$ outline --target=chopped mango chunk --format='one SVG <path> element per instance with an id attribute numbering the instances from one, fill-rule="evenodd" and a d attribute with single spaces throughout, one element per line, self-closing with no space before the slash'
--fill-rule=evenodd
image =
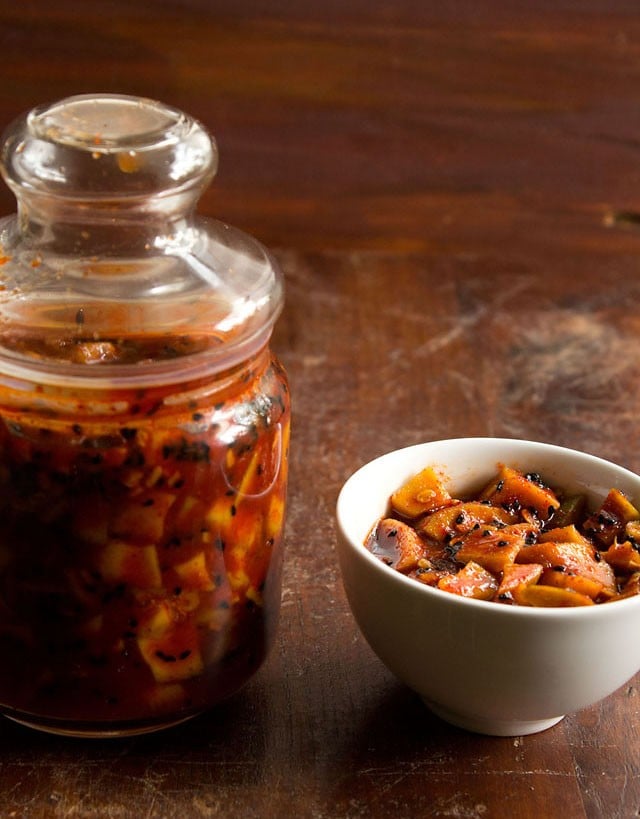
<path id="1" fill-rule="evenodd" d="M 434 512 L 423 519 L 416 526 L 425 536 L 438 541 L 443 541 L 448 538 L 468 533 L 479 526 L 492 526 L 503 524 L 515 523 L 518 517 L 500 508 L 478 502 L 471 501 L 469 502 L 459 502 Z"/>
<path id="2" fill-rule="evenodd" d="M 481 499 L 489 500 L 493 505 L 500 506 L 513 512 L 528 510 L 532 512 L 541 520 L 545 521 L 551 517 L 555 511 L 560 506 L 560 502 L 556 494 L 542 483 L 538 475 L 530 473 L 526 475 L 510 467 L 502 465 L 496 479 L 490 483 L 480 495 Z"/>
<path id="3" fill-rule="evenodd" d="M 564 542 L 546 542 L 524 547 L 517 556 L 516 562 L 525 563 L 539 563 L 545 567 L 563 570 L 601 583 L 603 592 L 607 594 L 613 594 L 617 591 L 614 572 L 610 565 L 605 561 L 601 559 L 599 553 L 591 546 L 580 543 Z"/>
<path id="4" fill-rule="evenodd" d="M 550 542 L 570 542 L 590 545 L 590 541 L 583 535 L 579 532 L 574 524 L 563 526 L 550 529 L 541 533 L 538 539 L 539 543 Z"/>
<path id="5" fill-rule="evenodd" d="M 110 521 L 110 534 L 114 537 L 121 538 L 133 543 L 150 544 L 155 544 L 159 542 L 163 534 L 166 516 L 169 509 L 176 499 L 173 493 L 158 491 L 149 491 L 138 495 L 117 507 Z"/>
<path id="6" fill-rule="evenodd" d="M 624 532 L 626 523 L 640 519 L 640 513 L 637 509 L 622 492 L 615 488 L 610 490 L 599 509 L 587 518 L 584 524 L 584 531 L 604 546 L 608 546 L 617 538 L 621 537 Z"/>
<path id="7" fill-rule="evenodd" d="M 526 536 L 531 531 L 531 527 L 526 524 L 505 527 L 501 529 L 494 527 L 481 528 L 465 538 L 455 555 L 456 562 L 465 563 L 473 561 L 479 564 L 489 571 L 496 573 L 504 571 L 507 566 L 514 563 L 516 557 L 525 543 Z"/>
<path id="8" fill-rule="evenodd" d="M 168 600 L 157 600 L 144 607 L 137 612 L 136 623 L 135 628 L 137 633 L 140 637 L 153 638 L 157 638 L 167 633 L 173 625 L 174 619 L 174 610 Z"/>
<path id="9" fill-rule="evenodd" d="M 214 588 L 213 581 L 207 566 L 206 556 L 203 551 L 199 551 L 186 561 L 176 564 L 171 568 L 176 575 L 182 589 L 192 589 L 210 590 Z"/>
<path id="10" fill-rule="evenodd" d="M 529 584 L 517 587 L 514 591 L 514 599 L 520 605 L 525 606 L 548 607 L 571 607 L 595 605 L 592 598 L 569 589 L 557 588 L 557 587 L 538 584 Z"/>
<path id="11" fill-rule="evenodd" d="M 202 673 L 204 667 L 198 639 L 198 632 L 188 620 L 161 637 L 138 637 L 138 645 L 142 656 L 152 672 L 156 682 L 166 683 L 177 682 L 188 679 Z"/>
<path id="12" fill-rule="evenodd" d="M 476 599 L 491 600 L 497 591 L 498 584 L 494 576 L 478 564 L 471 561 L 464 566 L 457 574 L 446 574 L 438 583 L 438 588 L 445 591 L 462 596 Z"/>
<path id="13" fill-rule="evenodd" d="M 453 502 L 451 497 L 440 477 L 432 467 L 427 467 L 404 483 L 402 487 L 391 495 L 391 507 L 397 513 L 407 518 L 416 518 L 422 515 L 436 510 Z"/>
<path id="14" fill-rule="evenodd" d="M 413 528 L 404 522 L 389 518 L 381 520 L 372 536 L 372 551 L 388 565 L 400 571 L 408 571 L 417 567 L 420 559 L 424 557 L 423 545 L 419 535 Z"/>
<path id="15" fill-rule="evenodd" d="M 116 584 L 125 584 L 141 588 L 153 588 L 162 586 L 162 578 L 155 546 L 142 546 L 117 540 L 109 542 L 99 550 L 97 560 L 97 568 L 101 576 L 105 581 Z"/>
<path id="16" fill-rule="evenodd" d="M 632 541 L 627 540 L 621 543 L 614 541 L 607 551 L 603 553 L 603 557 L 609 565 L 616 569 L 630 573 L 634 571 L 640 570 L 640 553 L 639 546 Z"/>
<path id="17" fill-rule="evenodd" d="M 538 582 L 543 570 L 542 566 L 538 564 L 513 564 L 505 566 L 500 583 L 496 593 L 495 599 L 504 602 L 512 602 L 514 599 L 514 593 L 520 586 L 533 584 Z"/>
<path id="18" fill-rule="evenodd" d="M 603 592 L 603 583 L 590 577 L 564 570 L 560 567 L 545 568 L 540 578 L 540 585 L 552 586 L 571 590 L 587 596 L 596 601 Z M 609 590 L 608 595 L 610 596 L 612 592 Z"/>

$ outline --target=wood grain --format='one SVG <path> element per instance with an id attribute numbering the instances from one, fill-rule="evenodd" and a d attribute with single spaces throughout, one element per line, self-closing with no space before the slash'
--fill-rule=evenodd
<path id="1" fill-rule="evenodd" d="M 35 734 L 5 721 L 0 730 L 0 789 L 3 815 L 19 817 L 366 817 L 399 816 L 625 819 L 640 815 L 640 713 L 637 677 L 613 696 L 536 736 L 502 739 L 469 735 L 437 720 L 381 666 L 357 631 L 344 598 L 335 556 L 334 504 L 342 481 L 361 463 L 387 450 L 432 438 L 474 435 L 529 437 L 588 450 L 640 472 L 640 232 L 635 214 L 640 210 L 640 8 L 630 0 L 426 3 L 408 0 L 328 0 L 324 3 L 90 0 L 25 1 L 0 7 L 2 66 L 0 118 L 3 123 L 38 103 L 74 93 L 104 90 L 155 96 L 197 115 L 219 139 L 220 175 L 203 198 L 201 211 L 254 233 L 273 249 L 287 277 L 287 303 L 273 340 L 290 376 L 295 407 L 282 624 L 276 647 L 264 667 L 242 692 L 200 719 L 160 735 L 115 742 L 77 742 Z M 13 211 L 12 195 L 0 191 L 0 214 Z"/>

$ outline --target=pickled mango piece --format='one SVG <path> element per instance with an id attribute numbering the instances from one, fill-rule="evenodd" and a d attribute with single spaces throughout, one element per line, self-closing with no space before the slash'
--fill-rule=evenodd
<path id="1" fill-rule="evenodd" d="M 618 594 L 610 598 L 611 601 L 631 597 L 640 594 L 640 571 L 633 573 L 628 579 Z"/>
<path id="2" fill-rule="evenodd" d="M 159 542 L 163 534 L 166 516 L 175 499 L 175 494 L 161 491 L 148 491 L 140 494 L 118 506 L 114 512 L 110 522 L 110 534 L 114 537 L 120 538 L 134 543 L 147 544 L 154 544 Z"/>
<path id="3" fill-rule="evenodd" d="M 538 539 L 539 543 L 550 542 L 571 542 L 586 545 L 590 545 L 590 541 L 578 531 L 574 524 L 553 528 L 541 533 Z"/>
<path id="4" fill-rule="evenodd" d="M 206 507 L 202 501 L 192 495 L 188 495 L 179 501 L 179 503 L 176 508 L 172 509 L 171 528 L 172 532 L 179 537 L 186 537 L 192 535 L 199 529 L 206 514 Z"/>
<path id="5" fill-rule="evenodd" d="M 157 553 L 154 546 L 142 546 L 121 541 L 111 541 L 98 551 L 96 567 L 105 581 L 116 584 L 125 584 L 141 588 L 154 588 L 162 586 L 162 578 Z"/>
<path id="6" fill-rule="evenodd" d="M 283 527 L 285 508 L 285 502 L 284 498 L 278 495 L 274 495 L 269 504 L 265 526 L 265 532 L 267 539 L 274 539 L 278 537 Z"/>
<path id="7" fill-rule="evenodd" d="M 387 518 L 380 521 L 371 534 L 368 546 L 373 553 L 380 558 L 389 566 L 402 572 L 406 572 L 416 568 L 419 562 L 424 556 L 423 546 L 420 537 L 412 527 L 405 523 L 391 518 Z"/>
<path id="8" fill-rule="evenodd" d="M 603 590 L 603 584 L 599 581 L 582 575 L 578 575 L 571 572 L 558 570 L 563 567 L 550 568 L 544 570 L 540 578 L 540 585 L 552 586 L 571 590 L 587 596 L 594 600 L 600 596 Z"/>
<path id="9" fill-rule="evenodd" d="M 172 566 L 172 570 L 175 574 L 182 589 L 190 589 L 210 590 L 214 588 L 214 584 L 207 566 L 206 556 L 201 550 L 187 560 Z"/>
<path id="10" fill-rule="evenodd" d="M 610 546 L 615 539 L 622 536 L 628 523 L 640 519 L 640 513 L 636 508 L 622 492 L 615 488 L 610 490 L 599 509 L 585 520 L 583 527 L 586 534 L 599 542 L 603 546 Z"/>
<path id="11" fill-rule="evenodd" d="M 162 683 L 168 683 L 177 682 L 188 679 L 202 673 L 204 666 L 201 654 L 197 630 L 189 621 L 176 626 L 168 633 L 158 638 L 150 637 L 139 637 L 137 641 L 141 655 L 149 667 L 156 681 Z"/>
<path id="12" fill-rule="evenodd" d="M 546 542 L 524 547 L 517 556 L 516 563 L 538 563 L 547 568 L 556 568 L 602 583 L 604 594 L 613 594 L 617 591 L 614 572 L 606 561 L 596 558 L 596 551 L 592 546 L 579 543 L 565 542 Z"/>
<path id="13" fill-rule="evenodd" d="M 524 585 L 529 585 L 537 583 L 543 571 L 543 567 L 538 564 L 513 564 L 505 566 L 500 583 L 495 596 L 496 600 L 505 602 L 514 601 L 514 594 L 515 590 Z"/>
<path id="14" fill-rule="evenodd" d="M 437 541 L 443 541 L 448 537 L 464 534 L 471 531 L 478 526 L 492 526 L 513 523 L 518 519 L 516 515 L 510 513 L 498 507 L 474 501 L 458 502 L 453 505 L 435 511 L 416 524 L 416 528 L 427 537 Z"/>
<path id="15" fill-rule="evenodd" d="M 434 511 L 439 508 L 451 504 L 453 500 L 440 478 L 432 467 L 427 467 L 409 479 L 400 489 L 393 493 L 390 500 L 392 509 L 397 513 L 406 518 L 416 518 L 426 513 Z"/>
<path id="16" fill-rule="evenodd" d="M 489 500 L 493 505 L 500 506 L 512 512 L 517 512 L 521 510 L 528 510 L 535 514 L 541 521 L 547 521 L 560 506 L 560 501 L 554 492 L 543 484 L 539 476 L 534 473 L 525 474 L 508 466 L 502 465 L 496 477 L 480 494 L 480 499 Z"/>
<path id="17" fill-rule="evenodd" d="M 514 592 L 514 599 L 518 605 L 540 607 L 571 607 L 595 605 L 593 599 L 572 590 L 537 584 L 521 585 Z"/>
<path id="18" fill-rule="evenodd" d="M 441 590 L 466 597 L 484 600 L 491 600 L 497 591 L 498 583 L 495 577 L 481 566 L 473 562 L 469 562 L 456 574 L 447 574 L 439 580 L 437 586 Z"/>
<path id="19" fill-rule="evenodd" d="M 629 540 L 633 543 L 640 544 L 640 520 L 628 521 L 625 527 L 625 538 Z"/>
<path id="20" fill-rule="evenodd" d="M 616 570 L 629 573 L 640 570 L 640 553 L 639 546 L 631 541 L 627 540 L 621 543 L 614 542 L 607 551 L 602 553 L 603 558 Z"/>
<path id="21" fill-rule="evenodd" d="M 229 526 L 234 515 L 232 511 L 233 504 L 228 497 L 220 497 L 211 506 L 205 516 L 204 525 L 215 532 L 220 531 L 224 532 L 227 526 Z"/>
<path id="22" fill-rule="evenodd" d="M 136 619 L 137 623 L 135 627 L 138 636 L 145 637 L 157 638 L 167 633 L 174 623 L 174 611 L 169 601 L 165 600 L 159 600 L 145 607 L 141 610 L 138 610 Z"/>
<path id="23" fill-rule="evenodd" d="M 532 530 L 528 524 L 521 524 L 502 528 L 482 528 L 470 534 L 463 540 L 462 544 L 455 554 L 456 561 L 462 563 L 475 562 L 487 570 L 496 573 L 503 572 L 508 565 L 513 564 L 517 555 L 525 543 L 525 538 Z"/>

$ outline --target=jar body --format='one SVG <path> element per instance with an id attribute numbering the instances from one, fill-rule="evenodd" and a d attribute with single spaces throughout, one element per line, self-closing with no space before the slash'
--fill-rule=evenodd
<path id="1" fill-rule="evenodd" d="M 83 390 L 21 384 L 8 378 L 0 386 L 0 596 L 0 709 L 8 716 L 40 729 L 80 735 L 124 735 L 163 728 L 206 710 L 241 686 L 258 669 L 272 642 L 278 619 L 290 411 L 286 374 L 267 347 L 249 361 L 211 379 L 170 386 Z"/>

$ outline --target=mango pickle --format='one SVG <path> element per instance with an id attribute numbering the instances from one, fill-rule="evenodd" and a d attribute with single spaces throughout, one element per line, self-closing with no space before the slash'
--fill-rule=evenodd
<path id="1" fill-rule="evenodd" d="M 517 606 L 548 607 L 588 606 L 617 600 L 638 594 L 640 566 L 640 513 L 631 500 L 613 487 L 595 511 L 588 510 L 585 496 L 569 495 L 548 486 L 538 473 L 526 473 L 501 464 L 494 478 L 476 495 L 462 499 L 451 497 L 434 468 L 426 467 L 391 495 L 387 513 L 375 524 L 365 540 L 366 547 L 385 564 L 419 582 L 459 596 Z M 421 504 L 420 497 L 429 501 Z"/>
<path id="2" fill-rule="evenodd" d="M 115 419 L 93 415 L 75 402 L 73 417 L 23 412 L 0 399 L 0 648 L 7 673 L 0 674 L 0 702 L 9 713 L 28 721 L 34 717 L 49 725 L 137 725 L 174 721 L 203 710 L 240 686 L 260 665 L 272 640 L 279 608 L 281 543 L 286 484 L 289 416 L 287 380 L 277 362 L 264 351 L 243 372 L 239 383 L 221 393 L 191 390 L 185 404 L 164 401 L 170 393 L 157 389 L 116 396 L 129 407 Z"/>

